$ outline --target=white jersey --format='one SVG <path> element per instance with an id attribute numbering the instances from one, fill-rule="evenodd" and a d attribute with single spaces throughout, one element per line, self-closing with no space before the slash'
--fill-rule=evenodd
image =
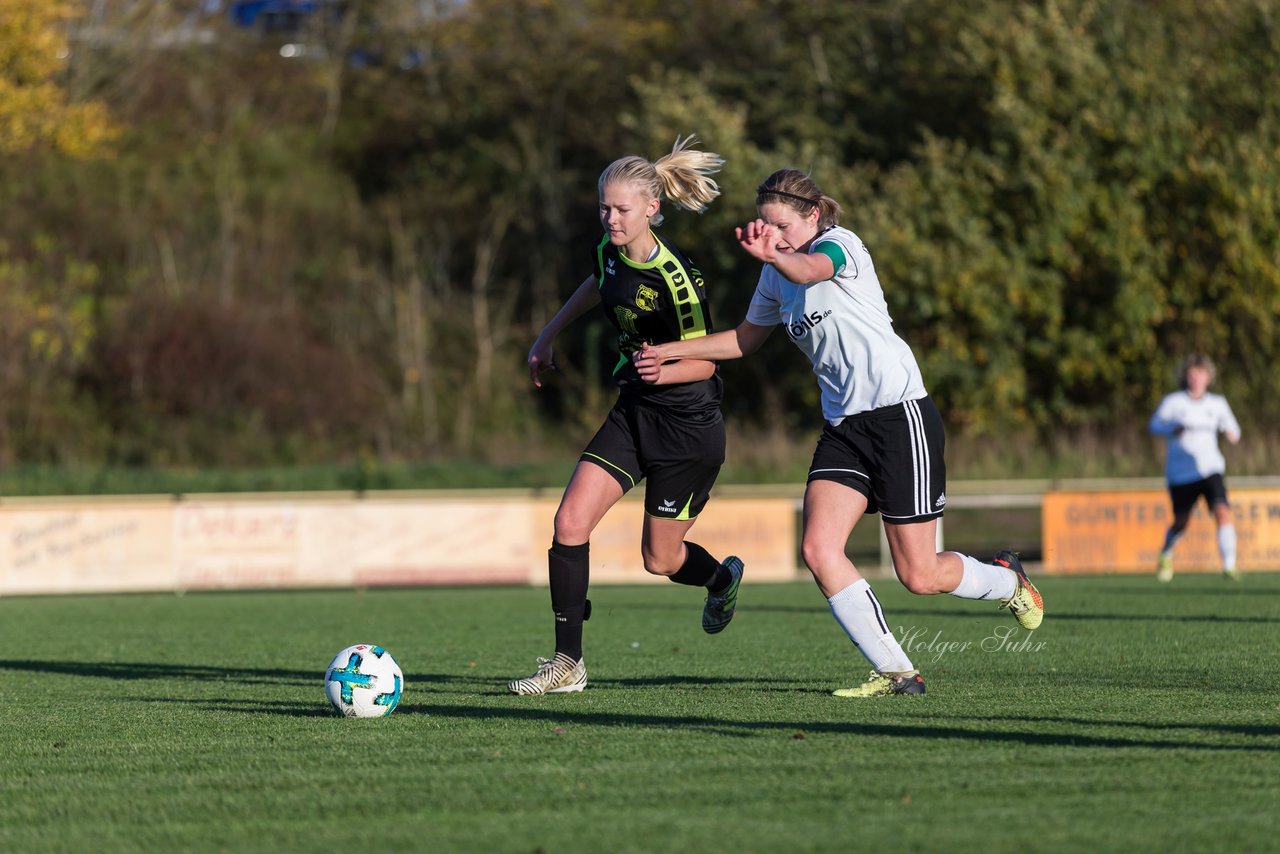
<path id="1" fill-rule="evenodd" d="M 1225 474 L 1225 460 L 1218 446 L 1218 433 L 1240 434 L 1240 428 L 1226 399 L 1221 395 L 1206 393 L 1198 399 L 1192 397 L 1185 391 L 1179 391 L 1165 396 L 1149 422 L 1150 433 L 1165 437 L 1167 441 L 1166 480 L 1171 485 L 1190 483 L 1218 474 Z M 1174 434 L 1180 426 L 1183 432 Z"/>
<path id="2" fill-rule="evenodd" d="M 789 337 L 810 360 L 819 385 L 824 418 L 834 426 L 854 414 L 925 397 L 927 392 L 912 350 L 894 331 L 883 292 L 869 254 L 858 235 L 837 225 L 820 233 L 812 242 L 808 254 L 816 254 L 825 243 L 829 254 L 843 255 L 844 264 L 837 263 L 834 278 L 809 285 L 794 284 L 769 264 L 764 267 L 745 320 L 758 326 L 782 325 Z"/>

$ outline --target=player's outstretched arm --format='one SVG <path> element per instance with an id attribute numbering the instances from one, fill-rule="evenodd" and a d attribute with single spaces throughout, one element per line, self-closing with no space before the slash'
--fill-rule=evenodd
<path id="1" fill-rule="evenodd" d="M 529 351 L 527 362 L 533 384 L 538 388 L 542 386 L 540 375 L 542 371 L 555 370 L 553 347 L 554 338 L 564 328 L 598 304 L 601 300 L 595 276 L 588 276 L 580 285 L 543 329 Z"/>
<path id="2" fill-rule="evenodd" d="M 715 373 L 716 362 L 701 360 L 685 359 L 659 364 L 649 371 L 649 376 L 641 375 L 643 380 L 648 384 L 659 385 L 692 382 L 707 379 Z"/>
<path id="3" fill-rule="evenodd" d="M 831 279 L 835 274 L 834 262 L 824 254 L 812 254 L 791 249 L 782 242 L 776 229 L 760 218 L 734 230 L 740 245 L 752 257 L 772 266 L 787 279 L 796 284 L 807 285 Z"/>
<path id="4" fill-rule="evenodd" d="M 772 332 L 772 326 L 759 326 L 744 320 L 734 329 L 702 337 L 653 345 L 647 344 L 631 356 L 644 382 L 654 383 L 671 360 L 697 360 L 720 361 L 740 358 L 756 351 Z"/>

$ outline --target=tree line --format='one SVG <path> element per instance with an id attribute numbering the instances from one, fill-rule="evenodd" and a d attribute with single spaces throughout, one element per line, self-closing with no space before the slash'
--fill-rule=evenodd
<path id="1" fill-rule="evenodd" d="M 1139 430 L 1187 351 L 1208 351 L 1245 426 L 1266 426 L 1280 413 L 1280 186 L 1279 3 L 1262 0 L 1165 0 L 1161 2 L 868 0 L 824 4 L 777 0 L 565 0 L 353 0 L 304 21 L 291 54 L 275 35 L 238 27 L 203 4 L 138 0 L 90 22 L 85 4 L 0 0 L 0 417 L 0 463 L 234 466 L 331 460 L 484 457 L 515 446 L 547 447 L 586 436 L 610 401 L 611 340 L 604 322 L 581 323 L 559 342 L 561 371 L 549 388 L 532 393 L 523 358 L 536 332 L 587 271 L 598 232 L 595 177 L 623 153 L 657 158 L 688 132 L 725 157 L 721 197 L 701 216 L 670 209 L 663 227 L 705 271 L 718 327 L 741 320 L 759 272 L 731 235 L 753 213 L 754 186 L 781 165 L 810 170 L 872 252 L 898 329 L 911 344 L 954 437 L 989 437 Z M 809 366 L 776 334 L 759 356 L 726 367 L 726 413 L 736 425 L 786 434 L 811 427 L 819 409 Z"/>

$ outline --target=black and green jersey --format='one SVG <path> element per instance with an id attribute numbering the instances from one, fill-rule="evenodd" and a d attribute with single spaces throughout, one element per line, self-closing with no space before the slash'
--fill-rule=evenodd
<path id="1" fill-rule="evenodd" d="M 612 374 L 624 393 L 642 396 L 646 402 L 686 409 L 717 408 L 721 399 L 721 382 L 718 374 L 705 381 L 657 386 L 645 384 L 639 377 L 629 357 L 645 343 L 656 344 L 705 336 L 713 331 L 702 274 L 677 247 L 656 234 L 658 254 L 647 262 L 637 262 L 626 257 L 604 236 L 596 249 L 596 268 L 603 310 L 610 323 L 617 329 L 620 358 Z"/>

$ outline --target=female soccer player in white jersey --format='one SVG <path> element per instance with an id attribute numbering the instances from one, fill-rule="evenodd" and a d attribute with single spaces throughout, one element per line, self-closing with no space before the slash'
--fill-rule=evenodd
<path id="1" fill-rule="evenodd" d="M 1215 367 L 1209 356 L 1194 354 L 1185 359 L 1179 370 L 1180 390 L 1164 397 L 1149 422 L 1149 431 L 1168 440 L 1165 471 L 1174 517 L 1166 533 L 1157 566 L 1157 580 L 1168 583 L 1173 577 L 1172 551 L 1186 528 L 1192 511 L 1202 495 L 1215 518 L 1222 571 L 1227 578 L 1238 579 L 1236 567 L 1236 538 L 1224 479 L 1225 461 L 1218 445 L 1218 434 L 1222 432 L 1233 445 L 1240 440 L 1240 428 L 1225 397 L 1207 392 L 1215 377 Z"/>
<path id="2" fill-rule="evenodd" d="M 834 693 L 853 697 L 924 693 L 924 682 L 893 633 L 869 585 L 844 553 L 850 533 L 866 512 L 881 513 L 896 573 L 906 588 L 917 594 L 946 593 L 968 599 L 999 599 L 1025 629 L 1035 630 L 1043 619 L 1043 601 L 1012 551 L 1000 551 L 990 565 L 956 552 L 936 553 L 936 526 L 946 504 L 943 424 L 926 390 L 911 348 L 895 333 L 870 255 L 857 235 L 837 224 L 840 206 L 801 171 L 787 168 L 771 174 L 757 190 L 758 218 L 736 231 L 742 249 L 765 264 L 745 320 L 735 329 L 702 338 L 648 346 L 634 358 L 641 377 L 657 376 L 674 359 L 735 359 L 756 351 L 777 324 L 810 360 L 820 388 L 825 423 L 814 454 L 804 498 L 802 555 L 840 625 L 874 668 L 866 683 Z"/>
<path id="3" fill-rule="evenodd" d="M 664 197 L 680 207 L 700 212 L 720 193 L 713 175 L 723 162 L 717 154 L 690 149 L 691 136 L 654 163 L 637 156 L 622 157 L 604 170 L 598 181 L 600 220 L 606 231 L 594 251 L 595 268 L 541 332 L 528 354 L 528 366 L 535 386 L 541 387 L 540 372 L 554 368 L 552 343 L 560 330 L 592 308 L 601 308 L 617 332 L 620 357 L 613 374 L 620 391 L 614 407 L 581 456 L 554 517 L 554 538 L 548 557 L 556 645 L 553 659 L 541 659 L 535 674 L 509 682 L 510 692 L 523 695 L 580 691 L 588 682 L 582 652 L 583 623 L 589 616 L 589 536 L 608 510 L 641 479 L 647 479 L 641 550 L 645 570 L 681 584 L 707 588 L 702 617 L 703 630 L 714 635 L 726 627 L 734 614 L 743 565 L 735 556 L 719 562 L 698 544 L 683 539 L 707 502 L 725 455 L 725 431 L 720 409 L 723 388 L 714 362 L 690 360 L 666 366 L 641 381 L 629 356 L 646 341 L 664 342 L 705 335 L 713 329 L 702 274 L 685 254 L 651 229 L 661 223 L 660 202 Z"/>

